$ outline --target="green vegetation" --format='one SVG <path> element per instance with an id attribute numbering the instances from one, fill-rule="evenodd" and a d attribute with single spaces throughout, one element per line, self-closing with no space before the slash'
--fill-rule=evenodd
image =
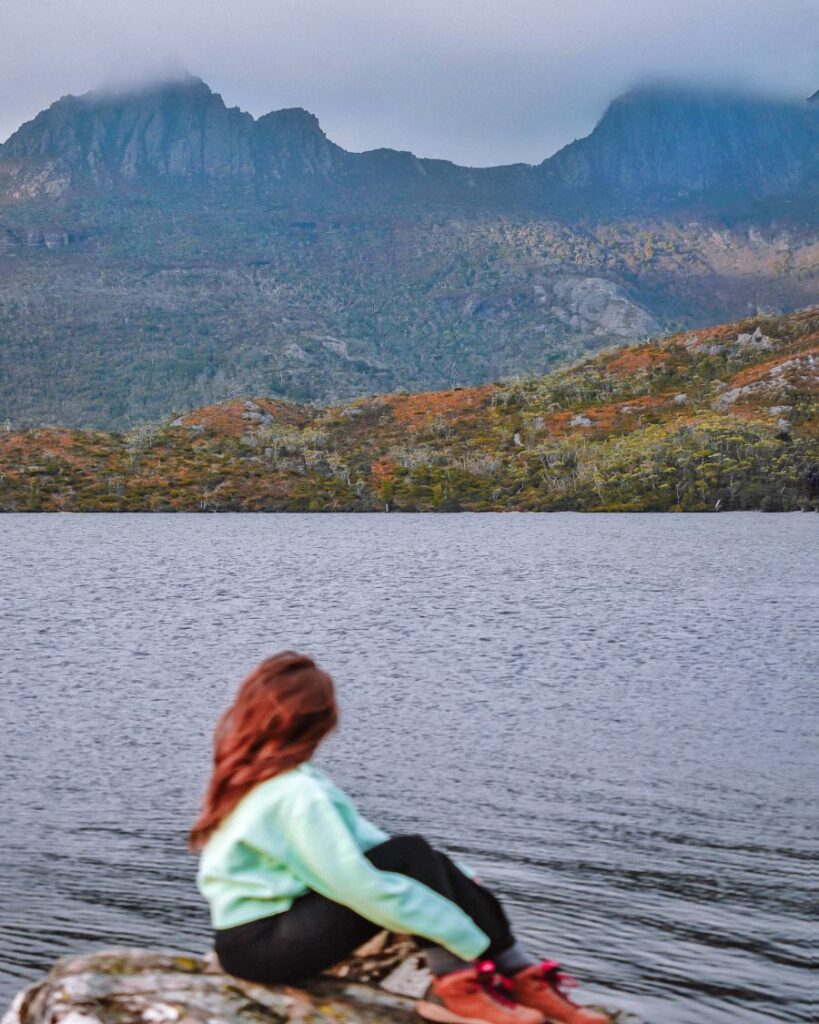
<path id="1" fill-rule="evenodd" d="M 603 353 L 548 376 L 517 378 L 507 383 L 418 394 L 392 393 L 331 406 L 308 406 L 264 397 L 209 406 L 174 420 L 115 434 L 54 428 L 0 433 L 0 510 L 91 511 L 361 511 L 556 510 L 621 511 L 783 510 L 819 509 L 819 309 L 813 309 L 779 318 L 760 318 Z"/>
<path id="2" fill-rule="evenodd" d="M 362 208 L 312 210 L 308 228 L 291 209 L 263 208 L 240 195 L 168 189 L 144 196 L 99 194 L 64 201 L 58 210 L 35 203 L 0 206 L 0 236 L 5 226 L 12 240 L 0 253 L 0 418 L 21 426 L 49 424 L 119 430 L 178 411 L 247 394 L 276 395 L 298 401 L 337 402 L 398 387 L 423 390 L 487 382 L 523 372 L 543 373 L 600 348 L 737 315 L 761 301 L 790 310 L 815 298 L 818 273 L 816 231 L 751 238 L 748 228 L 719 232 L 704 224 L 681 227 L 665 220 L 570 226 L 534 217 L 383 212 Z M 57 218 L 72 240 L 60 249 L 23 243 L 28 229 Z M 786 273 L 776 276 L 784 244 L 793 257 Z"/>
<path id="3" fill-rule="evenodd" d="M 594 131 L 538 165 L 468 168 L 384 149 L 353 155 L 330 142 L 311 113 L 293 108 L 255 119 L 228 106 L 199 79 L 186 76 L 147 89 L 61 98 L 0 145 L 0 422 L 119 430 L 178 411 L 254 393 L 326 404 L 402 387 L 417 391 L 485 383 L 521 373 L 542 374 L 599 349 L 767 309 L 792 310 L 816 301 L 819 260 L 817 177 L 819 105 L 676 89 L 638 89 L 614 101 Z"/>

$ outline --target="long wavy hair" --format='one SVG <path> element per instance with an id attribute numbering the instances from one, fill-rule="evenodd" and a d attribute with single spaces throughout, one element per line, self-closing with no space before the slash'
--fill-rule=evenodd
<path id="1" fill-rule="evenodd" d="M 263 661 L 241 684 L 234 702 L 217 722 L 214 738 L 214 766 L 199 817 L 189 833 L 189 848 L 198 850 L 249 790 L 259 783 L 297 766 L 310 758 L 321 741 L 336 725 L 338 716 L 332 679 L 307 656 L 285 650 Z"/>

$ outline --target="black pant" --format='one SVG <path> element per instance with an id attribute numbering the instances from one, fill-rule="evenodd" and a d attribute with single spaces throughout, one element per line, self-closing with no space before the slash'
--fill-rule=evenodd
<path id="1" fill-rule="evenodd" d="M 229 973 L 248 980 L 267 984 L 287 982 L 311 976 L 342 960 L 381 929 L 348 907 L 312 891 L 295 900 L 290 910 L 231 928 L 215 931 L 215 948 L 223 968 Z M 395 836 L 367 852 L 366 856 L 378 869 L 404 874 L 423 883 L 462 908 L 490 938 L 490 945 L 484 955 L 491 959 L 510 947 L 514 941 L 507 918 L 499 901 L 489 890 L 471 880 L 444 853 L 434 850 L 421 835 Z M 428 940 L 420 939 L 421 944 L 429 945 Z"/>

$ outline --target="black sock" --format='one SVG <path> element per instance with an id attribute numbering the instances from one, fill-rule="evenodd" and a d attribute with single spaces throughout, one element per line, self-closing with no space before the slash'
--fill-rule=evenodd
<path id="1" fill-rule="evenodd" d="M 437 976 L 447 974 L 470 966 L 469 962 L 462 960 L 443 947 L 434 945 L 425 948 L 424 953 L 427 965 L 432 973 Z"/>
<path id="2" fill-rule="evenodd" d="M 520 942 L 516 941 L 493 959 L 499 971 L 505 975 L 512 975 L 517 973 L 521 970 L 536 963 L 534 959 Z"/>

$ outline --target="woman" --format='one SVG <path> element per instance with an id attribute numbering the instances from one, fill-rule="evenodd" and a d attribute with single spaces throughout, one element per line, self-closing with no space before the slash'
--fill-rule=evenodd
<path id="1" fill-rule="evenodd" d="M 444 1024 L 542 1024 L 545 1018 L 567 1024 L 604 1024 L 608 1017 L 578 1006 L 564 995 L 556 962 L 537 963 L 514 938 L 501 905 L 468 871 L 415 835 L 391 837 L 359 815 L 350 800 L 310 760 L 319 743 L 338 723 L 332 679 L 304 655 L 285 651 L 262 662 L 243 683 L 234 702 L 216 726 L 213 770 L 202 812 L 189 834 L 192 848 L 203 848 L 196 882 L 210 905 L 217 954 L 226 972 L 260 983 L 291 982 L 317 973 L 342 959 L 382 928 L 417 936 L 433 976 L 429 992 L 416 1008 L 423 1017 Z"/>

